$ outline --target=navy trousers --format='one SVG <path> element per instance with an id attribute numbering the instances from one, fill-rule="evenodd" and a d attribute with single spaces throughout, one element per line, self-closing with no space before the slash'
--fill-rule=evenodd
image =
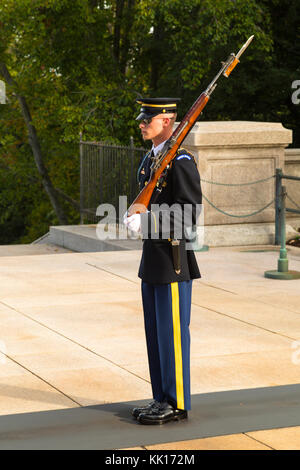
<path id="1" fill-rule="evenodd" d="M 190 389 L 190 334 L 189 330 L 191 306 L 192 280 L 188 281 L 178 282 L 167 284 L 150 284 L 142 281 L 142 295 L 147 348 L 153 398 L 160 402 L 170 402 L 175 408 L 189 410 L 191 406 Z"/>

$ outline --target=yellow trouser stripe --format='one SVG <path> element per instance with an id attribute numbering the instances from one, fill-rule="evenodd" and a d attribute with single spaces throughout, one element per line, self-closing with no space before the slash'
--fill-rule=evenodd
<path id="1" fill-rule="evenodd" d="M 175 367 L 176 384 L 177 406 L 178 409 L 184 409 L 184 400 L 183 377 L 182 355 L 181 342 L 180 314 L 179 301 L 179 295 L 178 282 L 173 282 L 175 283 L 171 283 L 172 303 L 173 332 L 174 340 Z"/>

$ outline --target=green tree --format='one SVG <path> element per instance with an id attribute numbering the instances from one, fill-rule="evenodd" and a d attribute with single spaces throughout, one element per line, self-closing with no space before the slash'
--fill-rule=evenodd
<path id="1" fill-rule="evenodd" d="M 242 65 L 235 70 L 230 80 L 222 79 L 203 115 L 205 120 L 278 120 L 297 131 L 299 108 L 291 103 L 291 82 L 299 72 L 299 48 L 296 41 L 299 36 L 299 7 L 296 0 L 214 0 L 108 0 L 6 0 L 0 7 L 0 63 L 4 64 L 16 85 L 7 84 L 7 105 L 0 105 L 0 193 L 0 210 L 4 218 L 0 219 L 0 242 L 15 241 L 30 241 L 46 232 L 49 225 L 59 223 L 59 216 L 45 191 L 45 183 L 34 159 L 33 149 L 28 140 L 28 130 L 18 96 L 25 99 L 39 143 L 43 162 L 59 204 L 69 223 L 78 223 L 79 215 L 75 205 L 69 200 L 79 200 L 79 172 L 78 143 L 80 130 L 85 140 L 100 140 L 128 144 L 130 134 L 134 137 L 136 144 L 142 144 L 135 116 L 138 110 L 135 99 L 144 96 L 182 96 L 180 119 L 211 80 L 228 54 L 237 50 L 252 33 L 256 37 L 242 59 Z"/>

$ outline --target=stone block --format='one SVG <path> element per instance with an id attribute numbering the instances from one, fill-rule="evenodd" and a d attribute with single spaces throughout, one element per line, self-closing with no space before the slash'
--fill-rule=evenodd
<path id="1" fill-rule="evenodd" d="M 239 121 L 228 121 L 224 122 L 198 122 L 194 127 L 182 145 L 193 153 L 197 159 L 202 182 L 202 186 L 204 197 L 205 225 L 217 225 L 242 223 L 269 222 L 274 221 L 275 213 L 273 205 L 257 214 L 246 216 L 263 208 L 274 199 L 275 175 L 276 168 L 282 168 L 284 164 L 284 149 L 292 140 L 292 131 L 284 128 L 281 123 L 274 123 Z M 267 179 L 271 179 L 254 184 L 244 184 Z"/>

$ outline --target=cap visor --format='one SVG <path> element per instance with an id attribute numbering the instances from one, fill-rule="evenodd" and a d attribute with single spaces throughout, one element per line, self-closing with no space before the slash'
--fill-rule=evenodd
<path id="1" fill-rule="evenodd" d="M 145 113 L 146 112 L 142 112 L 137 116 L 136 120 L 141 120 L 151 118 L 155 116 L 155 114 Z"/>

